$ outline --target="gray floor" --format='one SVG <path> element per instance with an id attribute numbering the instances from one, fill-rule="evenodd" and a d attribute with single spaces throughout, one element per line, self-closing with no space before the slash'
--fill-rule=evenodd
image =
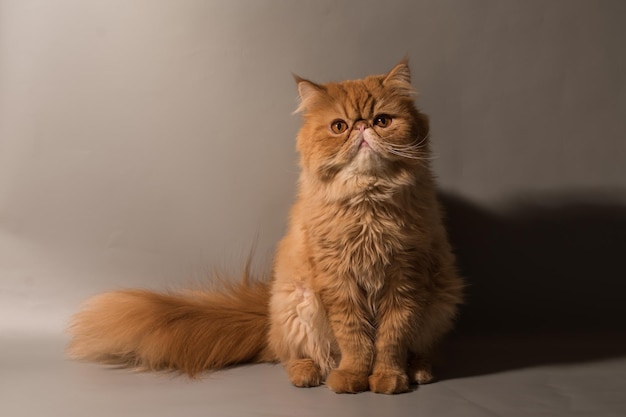
<path id="1" fill-rule="evenodd" d="M 66 360 L 63 355 L 64 340 L 59 338 L 16 338 L 0 340 L 0 415 L 6 417 L 29 416 L 270 416 L 508 416 L 626 416 L 626 345 L 624 336 L 590 335 L 555 336 L 458 338 L 449 342 L 446 364 L 439 368 L 441 380 L 404 395 L 388 396 L 371 394 L 337 395 L 325 388 L 299 389 L 289 385 L 282 367 L 273 365 L 243 366 L 214 373 L 195 380 L 167 373 L 140 373 Z"/>

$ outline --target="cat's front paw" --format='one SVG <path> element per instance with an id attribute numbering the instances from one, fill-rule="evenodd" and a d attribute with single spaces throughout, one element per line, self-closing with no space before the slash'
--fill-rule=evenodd
<path id="1" fill-rule="evenodd" d="M 330 372 L 325 384 L 333 391 L 336 393 L 355 393 L 367 391 L 369 387 L 367 375 L 362 373 L 355 373 L 343 370 L 338 370 L 338 369 Z"/>
<path id="2" fill-rule="evenodd" d="M 394 371 L 386 371 L 382 372 L 377 372 L 369 376 L 369 384 L 371 392 L 387 394 L 395 394 L 408 392 L 410 389 L 408 376 L 404 372 Z"/>

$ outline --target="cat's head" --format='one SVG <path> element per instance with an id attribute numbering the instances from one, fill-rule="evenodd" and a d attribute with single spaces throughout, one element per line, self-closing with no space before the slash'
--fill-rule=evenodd
<path id="1" fill-rule="evenodd" d="M 370 76 L 363 79 L 323 84 L 317 84 L 296 76 L 301 103 L 297 110 L 304 113 L 304 123 L 298 135 L 298 147 L 301 157 L 301 164 L 304 170 L 323 180 L 332 180 L 338 174 L 354 176 L 362 175 L 379 176 L 401 169 L 409 168 L 422 164 L 429 156 L 428 135 L 429 129 L 427 117 L 417 110 L 413 101 L 414 90 L 411 85 L 409 65 L 404 59 L 387 74 Z"/>

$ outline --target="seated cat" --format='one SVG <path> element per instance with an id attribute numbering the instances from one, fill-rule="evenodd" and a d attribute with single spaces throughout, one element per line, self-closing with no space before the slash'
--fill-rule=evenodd
<path id="1" fill-rule="evenodd" d="M 240 363 L 281 361 L 292 383 L 303 388 L 324 384 L 337 393 L 354 393 L 368 390 L 387 394 L 407 392 L 411 384 L 431 381 L 431 359 L 438 342 L 450 330 L 462 298 L 463 283 L 456 270 L 454 257 L 447 239 L 430 166 L 429 124 L 427 117 L 415 107 L 408 64 L 405 59 L 386 74 L 335 83 L 317 84 L 296 76 L 303 124 L 297 138 L 301 170 L 297 198 L 292 208 L 287 232 L 277 248 L 271 279 L 260 281 L 249 280 L 247 271 L 241 283 L 226 285 L 221 290 L 157 293 L 141 290 L 122 290 L 94 296 L 73 318 L 70 327 L 72 338 L 67 352 L 72 357 L 153 369 L 176 369 L 192 375 Z"/>

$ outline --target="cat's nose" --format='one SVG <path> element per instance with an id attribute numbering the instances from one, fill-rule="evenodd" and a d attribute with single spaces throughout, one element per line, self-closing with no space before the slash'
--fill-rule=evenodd
<path id="1" fill-rule="evenodd" d="M 354 128 L 357 129 L 361 132 L 362 132 L 369 127 L 367 122 L 363 120 L 360 120 L 356 122 Z"/>

